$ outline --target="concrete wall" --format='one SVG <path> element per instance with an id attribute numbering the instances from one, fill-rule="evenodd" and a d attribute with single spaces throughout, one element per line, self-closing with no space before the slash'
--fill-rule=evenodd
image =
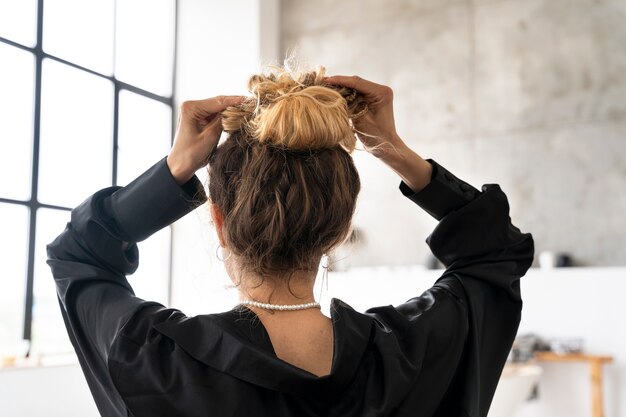
<path id="1" fill-rule="evenodd" d="M 390 86 L 395 90 L 395 108 L 399 133 L 423 156 L 433 158 L 476 186 L 492 182 L 500 183 L 509 196 L 514 222 L 535 235 L 538 251 L 570 252 L 580 265 L 626 265 L 626 61 L 626 2 L 619 0 L 421 0 L 392 1 L 360 0 L 322 0 L 314 2 L 282 0 L 282 47 L 312 65 L 324 64 L 330 73 L 356 74 Z M 364 186 L 355 224 L 364 231 L 365 245 L 353 255 L 352 262 L 357 265 L 414 263 L 423 261 L 429 251 L 420 239 L 404 241 L 405 235 L 425 236 L 433 225 L 431 220 L 415 213 L 396 191 L 398 178 L 367 155 L 356 155 Z"/>

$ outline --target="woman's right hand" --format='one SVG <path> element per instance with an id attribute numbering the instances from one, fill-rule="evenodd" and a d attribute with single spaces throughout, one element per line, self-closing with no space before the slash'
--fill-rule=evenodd
<path id="1" fill-rule="evenodd" d="M 354 89 L 363 95 L 368 105 L 368 111 L 353 122 L 359 139 L 370 153 L 378 157 L 385 157 L 406 146 L 396 131 L 393 107 L 393 91 L 390 87 L 369 81 L 356 76 L 331 76 L 324 79 L 327 84 L 338 85 Z"/>

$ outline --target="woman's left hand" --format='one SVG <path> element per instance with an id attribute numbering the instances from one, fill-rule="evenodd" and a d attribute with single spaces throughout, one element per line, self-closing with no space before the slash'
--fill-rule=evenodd
<path id="1" fill-rule="evenodd" d="M 180 107 L 179 120 L 174 144 L 167 158 L 167 163 L 170 170 L 177 183 L 182 185 L 191 179 L 197 170 L 207 165 L 209 157 L 218 143 L 222 130 L 220 113 L 228 107 L 239 104 L 245 98 L 240 96 L 219 96 L 210 99 L 183 102 Z"/>

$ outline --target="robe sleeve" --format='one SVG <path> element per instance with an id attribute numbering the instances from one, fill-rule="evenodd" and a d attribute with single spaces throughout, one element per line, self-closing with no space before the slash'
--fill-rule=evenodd
<path id="1" fill-rule="evenodd" d="M 47 247 L 48 261 L 55 281 L 62 314 L 69 336 L 99 410 L 103 416 L 126 415 L 126 410 L 109 374 L 107 361 L 110 348 L 119 331 L 129 319 L 139 312 L 148 321 L 161 321 L 172 312 L 157 303 L 145 301 L 135 296 L 133 291 L 125 276 L 133 273 L 138 268 L 138 249 L 136 244 L 189 212 L 206 200 L 202 185 L 196 177 L 180 187 L 171 175 L 164 158 L 140 176 L 126 187 L 110 187 L 97 192 L 72 211 L 70 221 L 63 232 Z"/>
<path id="2" fill-rule="evenodd" d="M 521 316 L 522 304 L 519 279 L 526 273 L 533 260 L 534 248 L 532 236 L 522 232 L 510 222 L 508 200 L 498 185 L 484 185 L 481 192 L 456 177 L 434 161 L 429 160 L 433 167 L 432 179 L 428 186 L 416 194 L 402 182 L 400 186 L 402 193 L 438 220 L 438 224 L 426 241 L 433 253 L 445 266 L 445 272 L 425 295 L 456 302 L 466 317 L 454 319 L 465 323 L 437 323 L 439 328 L 466 332 L 462 353 L 453 371 L 449 385 L 434 415 L 438 416 L 465 415 L 473 417 L 486 416 L 500 376 L 516 334 Z M 414 316 L 423 311 L 424 295 L 398 307 L 398 311 Z M 446 297 L 437 296 L 443 291 Z"/>

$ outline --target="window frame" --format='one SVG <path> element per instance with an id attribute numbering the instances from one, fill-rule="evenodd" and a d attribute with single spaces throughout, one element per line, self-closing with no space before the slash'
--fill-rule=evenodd
<path id="1" fill-rule="evenodd" d="M 174 4 L 174 39 L 172 59 L 172 87 L 170 96 L 162 96 L 117 79 L 114 71 L 113 75 L 106 75 L 53 55 L 43 52 L 43 34 L 44 0 L 37 0 L 37 8 L 36 41 L 35 46 L 30 47 L 0 36 L 1 43 L 32 53 L 35 59 L 34 74 L 34 82 L 32 147 L 31 188 L 30 198 L 26 200 L 17 200 L 0 196 L 0 203 L 17 205 L 27 207 L 29 211 L 28 220 L 28 239 L 27 260 L 22 339 L 32 343 L 32 332 L 36 252 L 37 215 L 39 209 L 44 208 L 69 212 L 73 208 L 42 203 L 38 201 L 41 114 L 42 77 L 42 63 L 46 58 L 110 81 L 114 84 L 112 155 L 112 172 L 111 185 L 118 185 L 118 136 L 120 113 L 119 97 L 121 91 L 125 90 L 164 104 L 170 108 L 172 117 L 170 137 L 170 145 L 173 141 L 176 125 L 176 113 L 174 107 L 174 99 L 176 92 L 176 73 L 179 7 L 178 0 L 171 0 Z M 170 269 L 166 271 L 168 284 L 167 293 L 168 304 L 171 300 L 172 282 L 172 244 L 170 243 L 169 257 Z M 170 227 L 170 242 L 172 242 L 172 232 Z"/>

